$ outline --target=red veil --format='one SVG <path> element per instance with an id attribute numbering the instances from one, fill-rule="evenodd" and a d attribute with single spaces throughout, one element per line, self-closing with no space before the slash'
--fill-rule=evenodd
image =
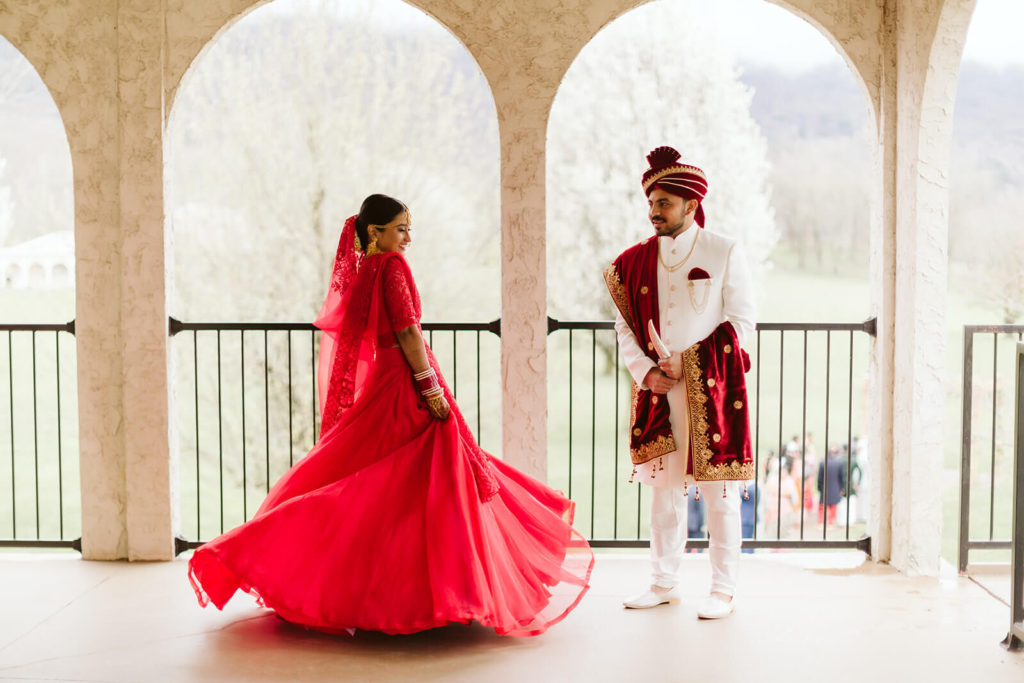
<path id="1" fill-rule="evenodd" d="M 376 259 L 365 269 L 360 268 L 364 255 L 356 248 L 355 215 L 346 220 L 339 243 L 327 295 L 314 325 L 323 331 L 317 373 L 319 403 L 321 411 L 321 435 L 326 434 L 346 409 L 351 406 L 376 353 L 376 337 L 374 325 L 377 319 L 379 298 L 375 295 L 383 259 Z"/>
<path id="2" fill-rule="evenodd" d="M 389 252 L 368 260 L 357 247 L 356 215 L 346 219 L 339 243 L 327 296 L 314 325 L 323 331 L 318 364 L 318 394 L 321 410 L 321 438 L 326 435 L 358 397 L 376 356 L 377 346 L 377 323 L 381 302 L 383 267 L 391 258 L 397 258 L 406 270 L 408 265 L 397 253 Z M 440 381 L 460 433 L 466 440 L 481 499 L 488 500 L 497 493 L 498 484 L 490 462 L 490 457 L 480 449 L 462 415 L 455 405 L 452 393 L 446 384 L 432 351 L 427 347 L 427 356 Z M 421 313 L 420 300 L 413 286 L 413 303 L 417 320 Z M 411 273 L 407 272 L 408 282 L 412 282 Z"/>

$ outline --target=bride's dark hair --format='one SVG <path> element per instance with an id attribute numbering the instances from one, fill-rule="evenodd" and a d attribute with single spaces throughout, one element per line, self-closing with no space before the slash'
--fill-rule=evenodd
<path id="1" fill-rule="evenodd" d="M 368 225 L 386 225 L 402 212 L 407 210 L 405 204 L 398 200 L 384 194 L 373 194 L 364 199 L 355 222 L 355 228 L 362 249 L 364 252 L 369 242 Z"/>

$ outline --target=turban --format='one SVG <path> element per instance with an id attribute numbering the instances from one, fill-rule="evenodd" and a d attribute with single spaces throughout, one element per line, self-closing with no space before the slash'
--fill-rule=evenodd
<path id="1" fill-rule="evenodd" d="M 678 162 L 681 154 L 669 146 L 660 146 L 646 156 L 651 167 L 643 174 L 642 183 L 645 194 L 649 196 L 654 189 L 658 188 L 687 200 L 693 199 L 699 201 L 694 220 L 703 228 L 705 219 L 703 208 L 701 203 L 707 192 L 708 186 L 705 174 L 700 168 Z"/>

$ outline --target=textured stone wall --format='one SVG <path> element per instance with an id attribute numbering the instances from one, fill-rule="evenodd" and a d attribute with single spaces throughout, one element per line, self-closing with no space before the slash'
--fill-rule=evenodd
<path id="1" fill-rule="evenodd" d="M 956 86 L 961 55 L 975 0 L 932 0 L 928 2 L 900 3 L 896 19 L 896 138 L 894 254 L 892 425 L 891 502 L 891 563 L 907 573 L 933 575 L 938 573 L 941 542 L 944 432 L 955 433 L 955 425 L 944 427 L 945 337 L 947 274 L 949 163 Z"/>
<path id="2" fill-rule="evenodd" d="M 121 315 L 121 340 L 124 361 L 123 396 L 125 471 L 127 502 L 128 558 L 133 559 L 172 559 L 174 519 L 177 508 L 170 495 L 177 478 L 173 477 L 169 421 L 167 310 L 163 197 L 163 98 L 164 14 L 162 3 L 151 0 L 118 0 L 118 137 L 120 153 Z"/>
<path id="3" fill-rule="evenodd" d="M 113 0 L 61 4 L 20 1 L 0 4 L 0 33 L 28 58 L 49 88 L 65 123 L 73 162 L 76 244 L 76 294 L 79 418 L 82 501 L 83 551 L 86 557 L 113 558 L 127 556 L 126 499 L 124 472 L 124 419 L 121 389 L 124 373 L 123 355 L 118 332 L 121 320 L 120 299 L 119 170 L 117 122 L 117 3 Z"/>
<path id="4" fill-rule="evenodd" d="M 28 57 L 51 90 L 67 128 L 75 175 L 78 345 L 84 548 L 86 557 L 168 558 L 176 505 L 168 419 L 169 403 L 166 322 L 166 247 L 163 233 L 162 132 L 181 81 L 218 34 L 264 0 L 68 0 L 64 2 L 0 0 L 0 32 Z M 893 560 L 900 569 L 932 573 L 937 555 L 937 466 L 940 449 L 941 345 L 945 279 L 946 176 L 952 97 L 964 31 L 974 0 L 770 0 L 814 24 L 840 51 L 861 83 L 878 129 L 877 195 L 871 208 L 873 309 L 880 321 L 873 366 L 872 456 L 877 479 L 876 558 Z M 507 460 L 535 476 L 546 476 L 545 144 L 548 112 L 562 77 L 580 50 L 600 28 L 642 2 L 628 0 L 412 0 L 454 33 L 474 56 L 493 90 L 500 125 L 501 161 L 503 452 Z"/>

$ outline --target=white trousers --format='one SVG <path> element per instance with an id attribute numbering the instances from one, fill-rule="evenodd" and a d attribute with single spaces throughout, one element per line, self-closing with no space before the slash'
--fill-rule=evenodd
<path id="1" fill-rule="evenodd" d="M 718 592 L 731 596 L 735 594 L 742 539 L 739 481 L 724 482 L 725 494 L 723 498 L 723 482 L 706 482 L 700 486 L 702 499 L 705 503 L 709 537 L 709 554 L 712 572 L 711 592 Z M 669 589 L 679 582 L 679 571 L 687 539 L 687 497 L 682 486 L 665 487 L 653 486 L 651 514 L 651 556 L 654 585 Z"/>

